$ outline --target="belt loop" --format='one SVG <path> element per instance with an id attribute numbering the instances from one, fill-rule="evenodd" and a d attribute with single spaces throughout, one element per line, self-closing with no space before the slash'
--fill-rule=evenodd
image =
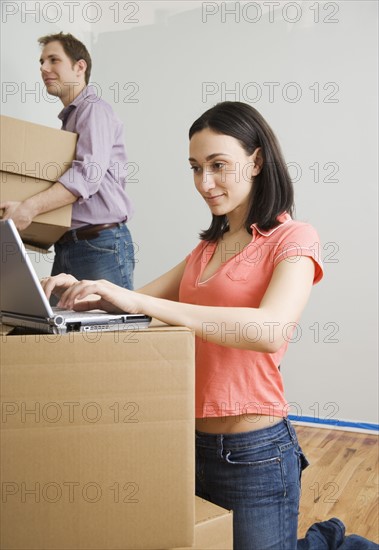
<path id="1" fill-rule="evenodd" d="M 286 426 L 292 442 L 295 443 L 297 443 L 297 438 L 292 426 L 288 418 L 284 417 L 283 420 Z"/>
<path id="2" fill-rule="evenodd" d="M 224 437 L 223 434 L 220 434 L 216 436 L 217 440 L 217 451 L 219 458 L 223 459 L 224 458 L 223 455 L 224 448 L 223 447 L 223 441 Z"/>
<path id="3" fill-rule="evenodd" d="M 78 242 L 77 233 L 76 234 L 76 229 L 74 229 L 71 231 L 72 235 L 72 240 L 76 243 Z"/>

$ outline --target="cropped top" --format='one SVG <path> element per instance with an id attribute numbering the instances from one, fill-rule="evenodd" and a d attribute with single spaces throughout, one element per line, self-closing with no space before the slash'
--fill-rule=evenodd
<path id="1" fill-rule="evenodd" d="M 323 269 L 319 254 L 320 244 L 317 232 L 311 225 L 293 220 L 286 212 L 277 219 L 281 223 L 269 231 L 261 231 L 256 224 L 252 225 L 252 238 L 250 243 L 242 250 L 223 263 L 209 279 L 200 283 L 203 272 L 218 244 L 202 240 L 186 259 L 186 265 L 179 290 L 179 301 L 187 303 L 208 306 L 239 307 L 258 308 L 268 286 L 275 268 L 281 261 L 296 261 L 297 256 L 308 256 L 313 259 L 315 266 L 314 285 L 323 277 Z M 224 346 L 207 341 L 206 337 L 196 337 L 195 355 L 196 369 L 196 418 L 231 416 L 245 414 L 269 415 L 283 417 L 288 415 L 288 406 L 284 396 L 283 380 L 278 368 L 296 327 L 292 323 L 288 328 L 283 346 L 275 353 L 260 352 Z M 252 339 L 259 338 L 259 326 L 251 323 L 244 327 L 238 327 L 243 337 Z M 215 327 L 210 323 L 208 328 L 211 332 Z M 222 323 L 216 330 L 223 330 Z"/>

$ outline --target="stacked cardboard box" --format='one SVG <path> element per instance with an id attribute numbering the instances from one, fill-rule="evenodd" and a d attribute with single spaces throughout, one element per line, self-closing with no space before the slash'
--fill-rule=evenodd
<path id="1" fill-rule="evenodd" d="M 1 549 L 144 549 L 171 548 L 193 545 L 194 530 L 194 334 L 186 328 L 158 327 L 138 331 L 61 335 L 3 336 L 1 359 L 1 400 L 2 404 L 0 469 L 2 494 L 1 511 Z"/>
<path id="2" fill-rule="evenodd" d="M 0 192 L 1 201 L 22 201 L 50 187 L 70 167 L 75 155 L 77 134 L 43 126 L 5 116 L 0 116 L 0 134 L 1 159 Z M 68 205 L 36 217 L 28 228 L 21 232 L 21 237 L 25 243 L 46 250 L 62 236 L 71 227 L 71 216 L 72 206 Z"/>
<path id="3" fill-rule="evenodd" d="M 190 547 L 179 549 L 177 550 L 233 550 L 233 521 L 232 512 L 226 510 L 202 499 L 195 497 L 195 530 L 194 545 Z"/>
<path id="4" fill-rule="evenodd" d="M 0 547 L 7 550 L 120 549 L 232 549 L 232 513 L 194 496 L 194 339 L 192 331 L 182 327 L 167 327 L 156 323 L 151 328 L 135 331 L 87 334 L 18 336 L 8 332 L 11 327 L 3 327 L 1 346 L 1 435 L 0 439 L 1 521 Z"/>

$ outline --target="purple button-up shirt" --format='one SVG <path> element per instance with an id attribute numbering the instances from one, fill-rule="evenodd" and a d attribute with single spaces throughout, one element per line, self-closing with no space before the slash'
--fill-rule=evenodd
<path id="1" fill-rule="evenodd" d="M 62 110 L 58 116 L 62 121 L 62 129 L 73 132 L 78 134 L 76 157 L 71 166 L 58 180 L 72 193 L 79 198 L 73 205 L 72 216 L 72 227 L 76 228 L 84 225 L 122 222 L 130 219 L 133 213 L 133 206 L 125 191 L 125 183 L 127 172 L 127 160 L 123 137 L 123 126 L 110 105 L 96 95 L 96 89 L 88 85 L 73 102 Z"/>

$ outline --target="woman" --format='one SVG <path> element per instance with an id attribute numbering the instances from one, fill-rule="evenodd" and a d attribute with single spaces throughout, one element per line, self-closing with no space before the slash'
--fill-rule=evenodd
<path id="1" fill-rule="evenodd" d="M 201 233 L 201 242 L 185 260 L 165 274 L 134 293 L 105 281 L 78 281 L 64 274 L 42 282 L 48 297 L 53 290 L 61 297 L 58 305 L 68 308 L 83 309 L 100 308 L 109 311 L 143 312 L 168 324 L 190 326 L 196 333 L 196 451 L 197 464 L 196 494 L 234 512 L 234 548 L 239 550 L 292 549 L 297 548 L 297 520 L 299 504 L 301 472 L 307 462 L 298 444 L 295 432 L 287 418 L 288 411 L 279 366 L 314 284 L 322 278 L 322 266 L 315 252 L 318 248 L 319 238 L 312 226 L 291 220 L 293 205 L 293 187 L 276 138 L 267 123 L 253 107 L 239 102 L 223 102 L 205 112 L 190 128 L 190 161 L 196 188 L 208 205 L 212 214 L 211 226 Z M 344 526 L 337 521 L 330 529 L 340 532 Z M 85 300 L 89 294 L 97 294 L 101 298 Z"/>

